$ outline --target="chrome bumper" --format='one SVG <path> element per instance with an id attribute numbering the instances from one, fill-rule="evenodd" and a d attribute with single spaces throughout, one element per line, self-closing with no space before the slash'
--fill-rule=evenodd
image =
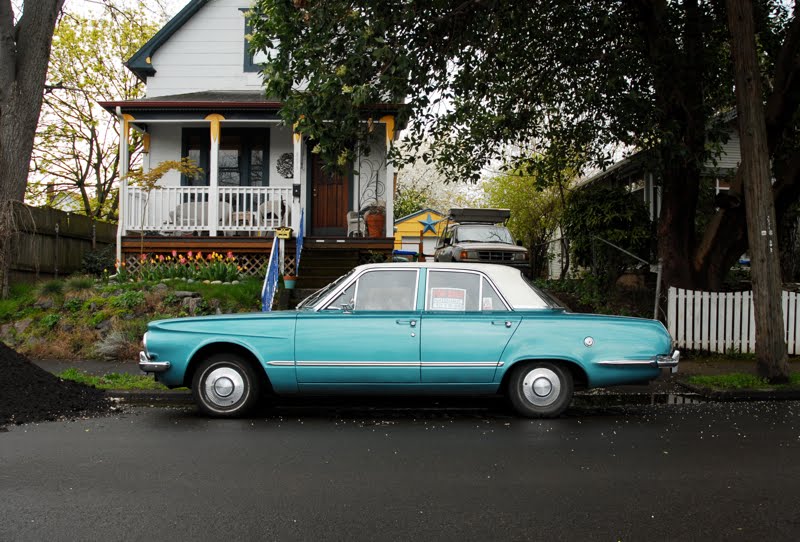
<path id="1" fill-rule="evenodd" d="M 655 361 L 656 365 L 660 368 L 670 368 L 671 372 L 674 373 L 678 372 L 678 368 L 680 357 L 680 350 L 675 350 L 671 356 L 665 355 L 659 355 L 655 357 Z"/>
<path id="2" fill-rule="evenodd" d="M 138 366 L 143 372 L 154 373 L 158 373 L 163 372 L 169 369 L 171 365 L 170 361 L 155 362 L 150 360 L 149 356 L 144 351 L 140 351 L 139 356 L 139 361 Z"/>
<path id="3" fill-rule="evenodd" d="M 625 359 L 601 361 L 597 362 L 599 365 L 606 366 L 655 366 L 659 368 L 670 368 L 672 373 L 678 372 L 678 368 L 680 357 L 680 350 L 675 350 L 672 355 L 657 355 L 650 359 L 632 360 Z"/>

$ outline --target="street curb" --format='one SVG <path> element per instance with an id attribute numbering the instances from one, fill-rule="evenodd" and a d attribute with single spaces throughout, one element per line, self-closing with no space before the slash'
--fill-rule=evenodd
<path id="1" fill-rule="evenodd" d="M 190 390 L 149 390 L 145 391 L 133 390 L 107 390 L 106 393 L 109 398 L 127 404 L 138 404 L 136 405 L 149 404 L 163 406 L 181 406 L 194 404 Z"/>
<path id="2" fill-rule="evenodd" d="M 784 389 L 762 390 L 747 389 L 733 390 L 718 390 L 707 387 L 694 385 L 681 381 L 675 383 L 680 387 L 697 394 L 709 400 L 722 402 L 765 401 L 783 401 L 800 400 L 800 389 Z"/>

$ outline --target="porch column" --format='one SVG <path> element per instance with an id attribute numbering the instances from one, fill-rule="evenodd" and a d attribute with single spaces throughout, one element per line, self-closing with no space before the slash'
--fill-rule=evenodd
<path id="1" fill-rule="evenodd" d="M 301 184 L 301 191 L 300 198 L 296 199 L 292 195 L 291 204 L 291 227 L 295 236 L 299 233 L 300 221 L 300 217 L 304 193 L 305 177 L 304 173 L 305 169 L 303 166 L 303 139 L 301 134 L 295 131 L 293 134 L 293 184 Z"/>
<path id="2" fill-rule="evenodd" d="M 118 209 L 118 225 L 116 239 L 116 259 L 121 262 L 122 260 L 122 237 L 126 233 L 127 211 L 127 177 L 129 170 L 129 137 L 130 121 L 134 120 L 133 116 L 121 113 L 121 109 L 118 105 L 116 112 L 119 122 L 119 165 L 120 179 Z"/>
<path id="3" fill-rule="evenodd" d="M 218 155 L 220 140 L 220 121 L 224 120 L 224 116 L 217 114 L 210 114 L 206 118 L 210 123 L 210 137 L 211 143 L 209 159 L 209 187 L 208 206 L 209 236 L 214 237 L 218 234 L 217 229 L 219 222 L 218 160 Z"/>
<path id="4" fill-rule="evenodd" d="M 385 124 L 386 136 L 386 174 L 385 178 L 386 200 L 386 237 L 394 237 L 394 220 L 393 216 L 394 198 L 394 169 L 393 164 L 389 158 L 389 153 L 393 144 L 395 132 L 395 120 L 393 115 L 385 115 L 380 120 Z"/>

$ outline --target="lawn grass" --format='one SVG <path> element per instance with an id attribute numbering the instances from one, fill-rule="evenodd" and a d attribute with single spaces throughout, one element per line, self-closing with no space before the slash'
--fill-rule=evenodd
<path id="1" fill-rule="evenodd" d="M 135 375 L 124 373 L 109 373 L 102 376 L 92 375 L 74 368 L 68 368 L 55 376 L 63 379 L 77 382 L 100 389 L 109 390 L 143 390 L 147 391 L 167 389 L 164 385 L 155 381 L 152 377 L 144 375 Z"/>
<path id="2" fill-rule="evenodd" d="M 743 373 L 732 373 L 720 375 L 703 375 L 689 376 L 686 380 L 689 384 L 702 387 L 706 387 L 719 390 L 731 390 L 752 389 L 757 390 L 761 389 L 765 390 L 795 388 L 800 388 L 800 372 L 795 372 L 790 374 L 790 383 L 781 385 L 771 385 L 764 379 L 756 375 Z"/>

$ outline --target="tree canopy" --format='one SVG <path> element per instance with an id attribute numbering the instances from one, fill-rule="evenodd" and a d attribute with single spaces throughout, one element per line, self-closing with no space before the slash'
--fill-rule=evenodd
<path id="1" fill-rule="evenodd" d="M 733 180 L 731 204 L 719 209 L 699 234 L 695 228 L 702 177 L 729 134 L 735 104 L 725 3 L 720 0 L 543 0 L 531 3 L 505 0 L 385 0 L 258 0 L 253 9 L 253 48 L 272 51 L 264 69 L 266 93 L 284 99 L 283 117 L 301 132 L 322 141 L 322 155 L 331 162 L 349 160 L 354 147 L 371 129 L 365 119 L 379 116 L 381 104 L 396 104 L 411 143 L 434 142 L 422 156 L 448 172 L 448 179 L 477 179 L 482 166 L 519 149 L 508 163 L 513 169 L 554 143 L 575 150 L 585 164 L 603 168 L 609 164 L 611 146 L 619 143 L 642 151 L 662 188 L 662 206 L 659 227 L 659 250 L 667 283 L 685 286 L 715 286 L 747 246 L 741 179 Z M 769 151 L 777 181 L 773 187 L 778 218 L 800 194 L 800 155 L 795 133 L 800 93 L 800 24 L 783 1 L 755 0 L 755 23 L 765 95 Z"/>
<path id="2" fill-rule="evenodd" d="M 141 4 L 131 7 L 118 0 L 107 0 L 102 11 L 91 14 L 66 12 L 55 29 L 43 106 L 31 163 L 31 175 L 27 189 L 28 198 L 37 201 L 46 193 L 48 201 L 58 195 L 72 195 L 77 199 L 84 214 L 98 218 L 115 218 L 117 211 L 116 183 L 119 177 L 118 121 L 96 103 L 101 100 L 134 99 L 143 96 L 145 86 L 122 64 L 122 60 L 128 58 L 159 29 L 154 15 Z M 141 138 L 135 134 L 130 156 L 134 162 L 141 147 Z"/>

